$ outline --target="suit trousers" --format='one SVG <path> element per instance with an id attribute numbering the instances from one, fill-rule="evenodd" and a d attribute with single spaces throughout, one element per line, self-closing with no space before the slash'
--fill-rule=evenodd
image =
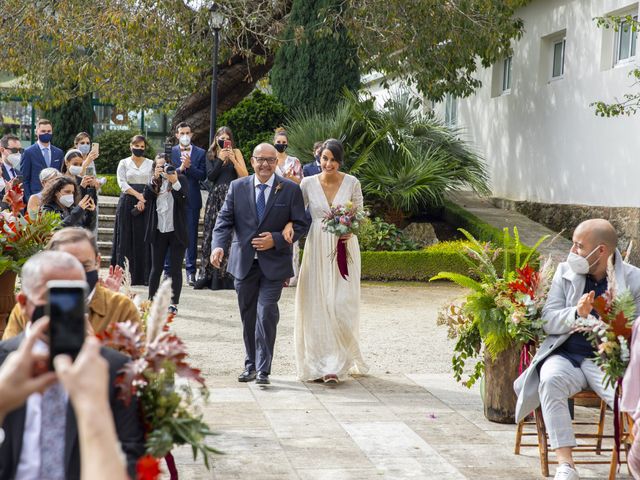
<path id="1" fill-rule="evenodd" d="M 158 231 L 155 239 L 151 244 L 151 252 L 152 262 L 149 280 L 149 299 L 153 298 L 159 288 L 160 278 L 163 272 L 163 265 L 167 256 L 170 261 L 169 275 L 172 281 L 172 303 L 178 305 L 183 282 L 182 273 L 182 259 L 184 256 L 184 246 L 178 241 L 174 232 L 162 233 Z"/>
<path id="2" fill-rule="evenodd" d="M 613 407 L 614 395 L 614 389 L 603 385 L 604 372 L 591 359 L 585 359 L 579 368 L 574 366 L 569 360 L 560 355 L 556 354 L 548 357 L 540 368 L 539 394 L 544 421 L 549 435 L 551 450 L 563 447 L 573 447 L 577 445 L 572 423 L 568 402 L 570 397 L 588 388 L 593 391 L 611 407 Z"/>
<path id="3" fill-rule="evenodd" d="M 201 209 L 196 209 L 186 208 L 186 217 L 187 235 L 188 241 L 186 251 L 186 256 L 184 252 L 180 258 L 181 262 L 184 257 L 186 260 L 185 269 L 187 274 L 196 274 L 197 245 L 198 237 L 198 227 Z M 166 275 L 169 275 L 171 260 L 171 253 L 168 253 L 164 262 L 164 271 Z"/>
<path id="4" fill-rule="evenodd" d="M 265 277 L 260 268 L 258 261 L 254 260 L 247 276 L 243 280 L 235 279 L 235 288 L 237 293 L 240 312 L 243 325 L 243 337 L 246 351 L 245 368 L 250 371 L 256 370 L 260 372 L 271 373 L 271 366 L 275 343 L 277 325 L 279 321 L 279 311 L 278 304 L 281 294 L 284 280 L 270 280 Z"/>

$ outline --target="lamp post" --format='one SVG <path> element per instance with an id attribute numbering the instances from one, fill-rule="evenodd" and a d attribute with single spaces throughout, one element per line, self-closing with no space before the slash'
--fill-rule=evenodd
<path id="1" fill-rule="evenodd" d="M 219 5 L 215 2 L 213 2 L 209 10 L 211 15 L 210 18 L 210 26 L 214 33 L 214 40 L 213 59 L 212 72 L 211 95 L 210 127 L 209 140 L 209 144 L 211 145 L 213 141 L 216 129 L 217 94 L 218 77 L 217 72 L 219 44 L 219 33 L 223 25 L 225 18 Z"/>

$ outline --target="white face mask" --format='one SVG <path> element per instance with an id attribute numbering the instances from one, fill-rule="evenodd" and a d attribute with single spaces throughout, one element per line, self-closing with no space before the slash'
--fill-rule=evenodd
<path id="1" fill-rule="evenodd" d="M 3 178 L 0 177 L 0 191 L 4 190 L 6 186 L 6 184 Z"/>
<path id="2" fill-rule="evenodd" d="M 185 134 L 186 135 L 182 135 L 179 140 L 180 144 L 184 147 L 188 147 L 191 143 L 191 140 L 190 136 Z"/>
<path id="3" fill-rule="evenodd" d="M 78 176 L 80 176 L 82 172 L 82 166 L 70 166 L 68 170 L 70 174 Z"/>
<path id="4" fill-rule="evenodd" d="M 63 195 L 59 197 L 59 203 L 65 207 L 68 208 L 73 205 L 74 201 L 74 196 L 71 194 L 66 194 L 68 195 Z"/>
<path id="5" fill-rule="evenodd" d="M 592 254 L 598 250 L 599 246 L 597 246 L 594 250 L 585 257 L 583 257 L 573 252 L 570 252 L 567 258 L 567 262 L 572 270 L 577 274 L 585 275 L 589 273 L 591 266 L 595 264 L 598 260 L 592 264 L 589 263 L 588 259 Z"/>
<path id="6" fill-rule="evenodd" d="M 91 145 L 87 144 L 81 144 L 76 148 L 81 152 L 83 156 L 88 154 L 89 153 L 91 149 Z"/>
<path id="7" fill-rule="evenodd" d="M 20 164 L 21 158 L 21 154 L 19 153 L 13 153 L 9 155 L 8 154 L 7 160 L 15 169 Z"/>

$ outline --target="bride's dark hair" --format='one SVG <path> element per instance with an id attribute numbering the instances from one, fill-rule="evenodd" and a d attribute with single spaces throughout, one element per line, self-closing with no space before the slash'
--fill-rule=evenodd
<path id="1" fill-rule="evenodd" d="M 333 155 L 335 161 L 342 165 L 344 161 L 344 149 L 342 144 L 339 140 L 335 139 L 327 139 L 322 146 L 322 150 L 328 149 Z"/>

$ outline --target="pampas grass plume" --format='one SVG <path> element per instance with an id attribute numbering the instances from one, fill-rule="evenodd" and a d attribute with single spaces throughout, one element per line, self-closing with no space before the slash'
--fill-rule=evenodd
<path id="1" fill-rule="evenodd" d="M 172 292 L 170 279 L 166 279 L 162 283 L 154 296 L 152 304 L 149 310 L 149 315 L 147 321 L 147 345 L 153 343 L 162 331 L 168 315 L 168 308 L 171 302 L 171 298 Z"/>

